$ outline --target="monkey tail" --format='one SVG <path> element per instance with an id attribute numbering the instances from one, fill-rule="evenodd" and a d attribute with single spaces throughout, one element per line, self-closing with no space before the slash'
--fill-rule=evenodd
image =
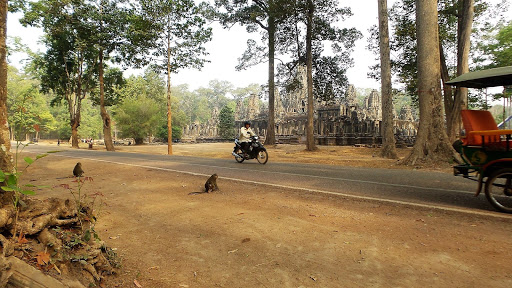
<path id="1" fill-rule="evenodd" d="M 208 193 L 210 192 L 206 191 L 204 192 L 193 192 L 187 194 L 189 195 L 195 195 Z"/>

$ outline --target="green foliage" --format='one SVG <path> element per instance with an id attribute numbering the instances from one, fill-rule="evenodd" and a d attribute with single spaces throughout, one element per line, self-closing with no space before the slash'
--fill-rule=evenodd
<path id="1" fill-rule="evenodd" d="M 82 110 L 81 115 L 82 119 L 81 124 L 78 130 L 81 138 L 96 138 L 100 137 L 103 133 L 103 123 L 101 118 L 99 109 L 97 109 L 89 98 L 87 98 L 82 101 Z"/>
<path id="2" fill-rule="evenodd" d="M 112 106 L 117 104 L 121 101 L 123 96 L 120 92 L 121 88 L 126 84 L 126 80 L 123 76 L 123 71 L 118 68 L 114 68 L 106 67 L 104 75 L 104 106 Z M 100 105 L 100 87 L 98 86 L 91 91 L 91 99 L 95 105 Z"/>
<path id="3" fill-rule="evenodd" d="M 205 62 L 207 62 L 204 58 L 208 53 L 203 45 L 207 42 L 211 40 L 212 33 L 211 28 L 207 27 L 205 19 L 201 16 L 202 11 L 200 7 L 195 5 L 193 0 L 180 0 L 176 1 L 166 0 L 140 0 L 137 13 L 147 21 L 144 28 L 148 36 L 152 37 L 153 41 L 146 41 L 147 49 L 154 52 L 146 55 L 152 65 L 159 71 L 167 71 L 176 72 L 184 68 L 202 68 Z"/>
<path id="4" fill-rule="evenodd" d="M 416 7 L 415 0 L 401 0 L 395 2 L 389 12 L 391 30 L 395 32 L 390 35 L 390 48 L 393 56 L 391 60 L 392 74 L 396 76 L 399 82 L 405 84 L 406 93 L 413 95 L 417 95 L 417 65 L 416 60 L 417 56 L 416 47 Z M 459 16 L 462 16 L 460 11 L 462 0 L 438 0 L 439 22 L 439 40 L 442 45 L 448 71 L 451 79 L 455 76 L 457 68 L 457 39 Z M 482 27 L 489 27 L 491 21 L 495 20 L 495 16 L 505 8 L 501 7 L 491 7 L 487 1 L 479 0 L 475 0 L 474 9 L 473 32 L 471 36 L 471 42 L 476 43 L 483 42 L 488 31 Z M 368 48 L 379 58 L 379 50 L 378 27 L 374 25 L 371 29 L 371 35 L 368 40 L 369 43 Z M 380 63 L 370 67 L 369 76 L 375 79 L 380 79 Z M 471 55 L 478 59 L 481 55 Z"/>
<path id="5" fill-rule="evenodd" d="M 183 125 L 185 125 L 197 122 L 202 123 L 206 122 L 211 116 L 210 109 L 206 97 L 202 97 L 199 93 L 189 91 L 187 85 L 179 85 L 171 88 L 171 94 L 177 99 L 181 112 L 182 110 L 184 115 L 184 119 Z M 173 103 L 172 108 L 176 107 L 175 103 Z M 173 116 L 176 114 L 173 110 Z M 173 119 L 173 123 L 175 123 L 175 119 Z"/>
<path id="6" fill-rule="evenodd" d="M 123 137 L 130 137 L 134 138 L 137 144 L 142 144 L 143 139 L 148 136 L 153 134 L 156 132 L 156 128 L 161 117 L 162 110 L 156 101 L 144 95 L 140 95 L 133 98 L 126 98 L 117 108 L 114 116 L 118 127 L 122 132 Z"/>
<path id="7" fill-rule="evenodd" d="M 168 136 L 167 122 L 165 124 L 160 126 L 157 132 L 156 136 L 159 138 L 163 139 L 164 142 L 167 142 Z M 182 135 L 182 129 L 180 126 L 174 125 L 172 127 L 172 139 L 174 140 L 181 139 Z"/>
<path id="8" fill-rule="evenodd" d="M 511 65 L 512 61 L 512 20 L 506 25 L 498 25 L 497 27 L 498 31 L 490 42 L 491 43 L 482 43 L 479 47 L 482 52 L 484 56 L 480 60 L 484 61 L 484 59 L 492 62 L 488 65 L 485 65 L 486 68 L 491 68 L 498 67 L 507 66 Z"/>
<path id="9" fill-rule="evenodd" d="M 233 109 L 229 105 L 225 105 L 222 109 L 219 114 L 219 125 L 218 123 L 219 135 L 224 139 L 233 139 L 235 136 L 235 118 Z"/>
<path id="10" fill-rule="evenodd" d="M 222 107 L 227 104 L 229 100 L 226 96 L 227 94 L 232 92 L 233 88 L 233 84 L 227 81 L 211 80 L 207 88 L 202 87 L 196 90 L 200 97 L 204 97 L 207 99 L 209 108 L 210 109 Z"/>
<path id="11" fill-rule="evenodd" d="M 24 138 L 28 133 L 39 132 L 50 132 L 56 130 L 56 122 L 48 107 L 45 97 L 38 90 L 39 81 L 32 79 L 26 75 L 21 73 L 15 68 L 10 65 L 8 72 L 8 96 L 7 100 L 8 112 L 8 118 L 11 128 L 12 133 L 20 140 Z"/>

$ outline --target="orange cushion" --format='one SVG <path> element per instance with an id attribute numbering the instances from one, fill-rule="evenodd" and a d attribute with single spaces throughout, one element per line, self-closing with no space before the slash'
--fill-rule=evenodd
<path id="1" fill-rule="evenodd" d="M 469 132 L 475 131 L 498 130 L 497 125 L 492 115 L 489 111 L 477 110 L 462 110 L 461 113 L 463 124 L 466 131 L 466 139 L 464 140 L 464 144 L 471 145 L 482 145 L 482 136 L 479 134 L 470 134 Z M 486 135 L 484 139 L 486 143 L 495 142 L 500 142 L 499 136 L 493 135 Z"/>

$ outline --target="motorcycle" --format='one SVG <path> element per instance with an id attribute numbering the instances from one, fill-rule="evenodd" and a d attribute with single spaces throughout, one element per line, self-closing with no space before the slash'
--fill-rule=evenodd
<path id="1" fill-rule="evenodd" d="M 251 141 L 248 150 L 250 151 L 243 151 L 240 140 L 235 138 L 235 145 L 234 150 L 232 153 L 238 163 L 242 163 L 245 160 L 256 159 L 261 164 L 266 164 L 268 160 L 268 154 L 266 148 L 259 141 L 257 136 L 250 136 Z"/>

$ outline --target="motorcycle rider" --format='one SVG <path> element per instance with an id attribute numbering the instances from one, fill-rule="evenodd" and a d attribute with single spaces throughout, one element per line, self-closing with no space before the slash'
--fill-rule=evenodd
<path id="1" fill-rule="evenodd" d="M 243 127 L 241 127 L 240 132 L 239 138 L 240 144 L 245 156 L 249 150 L 251 140 L 250 137 L 252 136 L 256 136 L 256 135 L 252 129 L 250 128 L 251 124 L 249 121 L 245 121 Z"/>

